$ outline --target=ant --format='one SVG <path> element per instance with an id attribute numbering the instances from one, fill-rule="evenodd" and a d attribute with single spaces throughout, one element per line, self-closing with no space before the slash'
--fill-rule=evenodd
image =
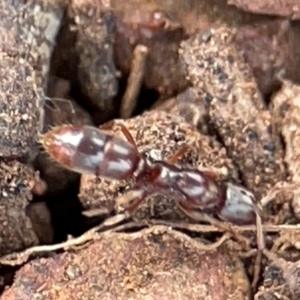
<path id="1" fill-rule="evenodd" d="M 216 174 L 211 172 L 176 166 L 177 161 L 187 152 L 188 147 L 184 147 L 167 160 L 153 162 L 139 153 L 136 143 L 125 125 L 118 123 L 127 141 L 92 126 L 82 126 L 66 125 L 55 127 L 43 135 L 41 141 L 44 148 L 53 159 L 64 167 L 72 171 L 83 174 L 90 174 L 112 180 L 126 180 L 134 178 L 135 182 L 134 186 L 116 200 L 117 204 L 126 203 L 131 203 L 126 211 L 129 216 L 133 214 L 144 200 L 154 194 L 161 194 L 173 200 L 186 215 L 195 220 L 202 220 L 203 216 L 200 211 L 214 208 L 217 217 L 221 220 L 239 225 L 253 224 L 260 211 L 253 194 L 245 188 L 229 182 L 221 182 L 216 179 Z"/>

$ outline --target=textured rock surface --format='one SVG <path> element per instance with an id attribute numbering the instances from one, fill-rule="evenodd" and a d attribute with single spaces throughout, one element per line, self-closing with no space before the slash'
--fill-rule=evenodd
<path id="1" fill-rule="evenodd" d="M 124 2 L 116 1 L 111 1 L 116 15 L 116 30 L 115 47 L 116 59 L 118 66 L 123 73 L 129 73 L 133 51 L 136 45 L 141 44 L 149 48 L 146 62 L 144 84 L 146 88 L 158 90 L 163 98 L 173 95 L 187 87 L 187 82 L 184 75 L 180 70 L 181 66 L 179 60 L 178 50 L 181 40 L 186 37 L 183 27 L 178 23 L 177 19 L 170 16 L 163 7 L 165 4 L 153 1 L 141 1 L 132 0 Z"/>
<path id="2" fill-rule="evenodd" d="M 15 161 L 5 162 L 1 159 L 0 164 L 0 244 L 0 256 L 14 252 L 23 250 L 38 243 L 38 239 L 32 227 L 30 220 L 25 213 L 25 209 L 32 197 L 30 190 L 30 182 L 34 179 L 35 175 L 32 169 Z"/>
<path id="3" fill-rule="evenodd" d="M 115 25 L 115 19 L 113 13 L 108 9 L 110 8 L 106 1 L 100 1 L 96 5 L 94 0 L 83 1 L 76 0 L 71 2 L 68 12 L 69 16 L 73 21 L 75 25 L 70 25 L 72 31 L 76 32 L 76 46 L 75 50 L 78 56 L 77 77 L 82 92 L 91 104 L 101 109 L 102 112 L 109 116 L 115 110 L 115 105 L 113 98 L 118 94 L 118 82 L 116 77 L 117 73 L 115 66 L 113 48 Z"/>
<path id="4" fill-rule="evenodd" d="M 0 108 L 1 112 L 0 119 L 0 128 L 1 132 L 0 145 L 0 156 L 11 157 L 20 157 L 27 156 L 31 157 L 35 155 L 37 133 L 41 129 L 42 121 L 42 114 L 41 109 L 43 105 L 43 97 L 46 87 L 49 69 L 50 57 L 63 13 L 63 4 L 47 1 L 33 2 L 25 6 L 26 1 L 19 1 L 15 2 L 7 1 L 1 1 L 0 8 L 0 37 L 1 41 L 0 52 L 2 86 L 0 94 L 1 101 Z"/>
<path id="5" fill-rule="evenodd" d="M 285 175 L 282 158 L 283 154 L 279 138 L 271 134 L 272 118 L 262 98 L 250 67 L 232 41 L 234 36 L 234 31 L 226 27 L 218 27 L 196 36 L 187 41 L 182 43 L 182 58 L 187 68 L 187 74 L 197 92 L 203 97 L 208 106 L 210 123 L 216 129 L 230 156 L 239 169 L 245 184 L 259 195 L 264 195 L 269 188 L 279 181 L 283 179 Z"/>
<path id="6" fill-rule="evenodd" d="M 114 234 L 104 237 L 83 249 L 77 252 L 61 254 L 47 259 L 38 259 L 31 262 L 18 271 L 13 285 L 9 290 L 5 291 L 0 299 L 11 300 L 43 299 L 47 300 L 68 299 L 72 300 L 95 299 L 189 299 L 201 300 L 208 299 L 221 300 L 230 299 L 248 299 L 249 284 L 239 260 L 222 252 L 203 253 L 197 249 L 197 241 L 192 241 L 184 235 L 173 231 L 169 231 L 166 227 L 155 227 L 137 233 L 131 234 Z"/>
<path id="7" fill-rule="evenodd" d="M 277 16 L 288 17 L 294 20 L 300 20 L 300 3 L 296 0 L 287 0 L 283 1 L 279 0 L 256 0 L 252 1 L 242 0 L 227 0 L 227 4 L 234 5 L 243 10 L 259 14 L 275 15 Z"/>

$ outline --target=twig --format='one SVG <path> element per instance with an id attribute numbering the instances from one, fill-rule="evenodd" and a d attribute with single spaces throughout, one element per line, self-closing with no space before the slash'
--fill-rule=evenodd
<path id="1" fill-rule="evenodd" d="M 253 290 L 255 290 L 257 288 L 258 282 L 260 278 L 261 267 L 262 263 L 262 250 L 260 249 L 257 250 L 254 266 L 253 275 L 252 285 L 251 283 Z"/>
<path id="2" fill-rule="evenodd" d="M 122 99 L 120 113 L 121 118 L 125 119 L 129 118 L 132 114 L 136 106 L 137 102 L 137 97 L 141 87 L 144 78 L 146 61 L 147 56 L 148 52 L 148 48 L 143 45 L 137 45 L 133 51 L 133 55 L 130 72 L 125 93 Z"/>
<path id="3" fill-rule="evenodd" d="M 256 289 L 260 276 L 262 260 L 262 252 L 265 247 L 265 240 L 264 238 L 262 224 L 260 215 L 257 212 L 256 217 L 256 222 L 257 238 L 257 242 L 258 250 L 256 256 L 254 267 L 253 275 L 252 288 L 255 289 Z"/>
<path id="4" fill-rule="evenodd" d="M 78 237 L 70 239 L 64 242 L 52 245 L 35 246 L 27 249 L 22 252 L 9 254 L 0 258 L 0 265 L 8 265 L 13 266 L 20 265 L 24 263 L 28 260 L 31 255 L 39 253 L 56 251 L 63 249 L 68 249 L 76 246 L 81 245 L 92 240 L 95 240 L 101 237 L 107 236 L 107 235 L 118 231 L 123 230 L 134 227 L 140 227 L 146 224 L 142 223 L 131 222 L 103 232 L 98 233 L 98 231 L 106 227 L 104 223 L 91 229 L 82 235 Z"/>
<path id="5" fill-rule="evenodd" d="M 160 220 L 152 220 L 147 223 L 155 225 L 159 224 L 164 225 L 175 228 L 188 229 L 186 230 L 205 233 L 206 232 L 222 232 L 226 231 L 226 228 L 214 226 L 215 225 L 199 224 L 194 224 L 179 222 L 172 222 Z M 262 232 L 272 233 L 282 232 L 287 231 L 300 230 L 300 224 L 292 225 L 284 225 L 286 224 L 280 225 L 266 224 L 261 226 Z M 238 232 L 252 232 L 257 230 L 257 225 L 231 225 L 231 229 Z"/>
<path id="6" fill-rule="evenodd" d="M 184 229 L 195 232 L 207 233 L 216 232 L 224 232 L 228 231 L 229 232 L 238 240 L 243 243 L 245 242 L 244 237 L 238 236 L 241 232 L 246 231 L 252 231 L 256 230 L 256 226 L 247 226 L 248 228 L 243 227 L 241 226 L 237 226 L 219 221 L 216 220 L 207 216 L 205 220 L 205 221 L 210 223 L 210 225 L 204 224 L 199 224 L 179 223 L 167 222 L 158 220 L 158 221 L 154 220 L 149 221 L 149 224 L 161 224 L 172 227 L 173 228 Z M 245 229 L 246 230 L 241 230 L 241 228 Z"/>
<path id="7" fill-rule="evenodd" d="M 260 201 L 261 205 L 264 207 L 270 202 L 274 200 L 278 193 L 283 192 L 281 191 L 289 192 L 293 193 L 300 188 L 300 187 L 299 183 L 289 182 L 279 181 L 281 182 L 276 183 L 276 185 L 272 188 L 269 191 L 266 196 L 263 197 Z"/>
<path id="8" fill-rule="evenodd" d="M 212 251 L 220 247 L 225 241 L 229 239 L 230 235 L 229 233 L 224 233 L 220 239 L 216 242 L 210 244 L 206 244 L 202 243 L 199 241 L 192 238 L 186 234 L 185 234 L 181 232 L 177 231 L 173 233 L 176 237 L 180 237 L 186 241 L 187 241 L 192 244 L 196 248 L 201 251 Z"/>
<path id="9" fill-rule="evenodd" d="M 241 258 L 248 258 L 253 256 L 258 253 L 256 252 L 259 250 L 255 249 L 251 249 L 250 251 L 246 252 L 238 252 L 238 256 Z"/>
<path id="10" fill-rule="evenodd" d="M 233 232 L 233 231 L 240 234 L 244 232 L 252 232 L 257 230 L 257 225 L 241 226 L 235 226 L 237 225 L 230 226 L 230 231 L 227 226 L 220 227 L 217 225 L 195 224 L 171 222 L 155 220 L 140 222 L 133 222 L 121 225 L 111 229 L 107 229 L 111 226 L 116 225 L 120 222 L 126 219 L 126 215 L 121 214 L 108 218 L 108 219 L 98 226 L 96 226 L 77 238 L 73 238 L 59 244 L 51 245 L 36 246 L 28 249 L 22 252 L 10 254 L 0 258 L 0 265 L 8 265 L 13 266 L 20 265 L 26 262 L 31 255 L 44 252 L 50 252 L 63 249 L 74 248 L 87 242 L 111 235 L 118 234 L 116 233 L 126 229 L 142 227 L 148 227 L 152 225 L 149 230 L 166 228 L 163 230 L 172 230 L 173 228 L 184 229 L 191 231 L 204 233 L 207 232 L 224 232 L 229 231 L 222 236 L 217 242 L 209 245 L 201 246 L 201 250 L 210 250 L 215 248 L 222 244 Z M 296 225 L 270 225 L 261 225 L 261 232 L 275 232 L 292 231 L 300 229 L 300 224 Z M 258 232 L 258 250 L 253 249 L 248 253 L 250 256 L 257 252 L 257 261 L 258 259 L 260 262 L 259 251 L 265 251 L 263 243 L 259 242 L 260 238 Z M 124 232 L 124 236 L 129 236 L 132 238 L 139 235 L 141 231 L 129 234 Z M 255 271 L 259 273 L 260 268 Z M 123 234 L 118 233 L 119 236 Z"/>
<path id="11" fill-rule="evenodd" d="M 150 234 L 161 234 L 168 233 L 172 232 L 172 235 L 176 238 L 187 241 L 188 242 L 197 248 L 198 250 L 203 251 L 212 251 L 222 245 L 225 241 L 229 239 L 230 235 L 231 234 L 227 233 L 223 234 L 221 238 L 216 242 L 211 244 L 204 244 L 199 241 L 194 239 L 186 234 L 179 231 L 174 230 L 171 228 L 167 226 L 163 225 L 155 225 L 140 231 L 132 233 L 119 233 L 113 232 L 109 234 L 109 238 L 114 238 L 114 235 L 117 235 L 118 239 L 123 239 L 121 238 L 130 239 L 134 239 L 147 236 Z"/>
<path id="12" fill-rule="evenodd" d="M 87 232 L 79 237 L 68 240 L 64 242 L 52 245 L 35 246 L 25 250 L 25 251 L 19 253 L 15 253 L 4 256 L 0 258 L 0 265 L 8 265 L 13 266 L 20 265 L 26 262 L 32 254 L 37 253 L 46 252 L 50 252 L 82 244 L 89 241 L 93 239 L 93 234 L 95 234 L 91 232 Z"/>
<path id="13" fill-rule="evenodd" d="M 109 209 L 103 208 L 97 208 L 93 209 L 82 211 L 82 215 L 86 216 L 84 217 L 90 217 L 88 218 L 95 217 L 106 217 L 109 213 L 110 212 Z"/>

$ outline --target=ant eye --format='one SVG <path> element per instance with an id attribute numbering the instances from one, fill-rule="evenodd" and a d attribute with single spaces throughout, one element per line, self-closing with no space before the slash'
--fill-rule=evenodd
<path id="1" fill-rule="evenodd" d="M 241 187 L 240 192 L 241 194 L 247 197 L 253 202 L 255 201 L 255 199 L 254 195 L 250 192 L 242 188 Z"/>
<path id="2" fill-rule="evenodd" d="M 240 190 L 241 194 L 246 195 L 247 195 L 247 192 L 244 190 L 242 189 Z"/>

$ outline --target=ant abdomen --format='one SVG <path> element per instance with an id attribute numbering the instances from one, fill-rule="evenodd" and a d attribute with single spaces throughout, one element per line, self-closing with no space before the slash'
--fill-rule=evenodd
<path id="1" fill-rule="evenodd" d="M 140 161 L 140 156 L 135 147 L 126 141 L 122 139 L 90 126 L 81 126 L 66 125 L 54 128 L 43 136 L 42 141 L 43 146 L 52 158 L 66 168 L 82 174 L 89 174 L 103 177 L 103 178 L 119 180 L 130 178 L 137 168 Z"/>

